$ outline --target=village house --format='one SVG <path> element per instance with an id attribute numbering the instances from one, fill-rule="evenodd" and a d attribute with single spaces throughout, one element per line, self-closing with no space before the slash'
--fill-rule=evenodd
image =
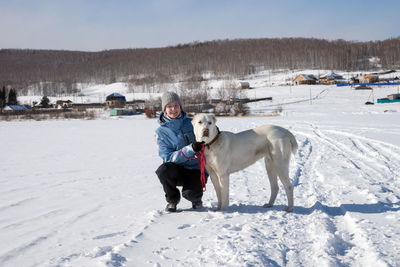
<path id="1" fill-rule="evenodd" d="M 114 93 L 109 95 L 106 98 L 106 103 L 109 108 L 124 108 L 126 103 L 126 97 L 118 93 Z"/>
<path id="2" fill-rule="evenodd" d="M 31 110 L 31 107 L 27 105 L 8 105 L 3 108 L 3 111 L 26 111 Z"/>
<path id="3" fill-rule="evenodd" d="M 351 77 L 350 79 L 350 83 L 359 83 L 360 82 L 358 77 Z"/>
<path id="4" fill-rule="evenodd" d="M 146 102 L 145 100 L 134 100 L 130 101 L 127 101 L 126 103 L 126 107 L 129 109 L 133 109 L 137 111 L 144 111 Z"/>
<path id="5" fill-rule="evenodd" d="M 249 89 L 250 87 L 250 86 L 249 82 L 240 81 L 242 82 L 238 82 L 236 86 L 237 89 Z"/>
<path id="6" fill-rule="evenodd" d="M 300 74 L 295 77 L 293 81 L 295 85 L 308 84 L 316 84 L 318 80 L 314 75 L 310 74 Z"/>
<path id="7" fill-rule="evenodd" d="M 385 98 L 383 98 L 377 99 L 377 103 L 391 103 L 400 102 L 400 94 L 392 94 L 390 95 L 389 95 Z"/>
<path id="8" fill-rule="evenodd" d="M 378 75 L 370 74 L 366 74 L 362 75 L 359 79 L 360 83 L 374 83 L 379 82 L 379 77 Z"/>
<path id="9" fill-rule="evenodd" d="M 102 109 L 106 106 L 105 103 L 73 103 L 72 106 L 73 109 L 81 112 L 86 111 L 88 109 Z"/>
<path id="10" fill-rule="evenodd" d="M 320 82 L 321 84 L 330 85 L 338 83 L 341 80 L 343 80 L 343 76 L 340 75 L 332 72 L 332 73 L 327 74 L 320 77 Z"/>
<path id="11" fill-rule="evenodd" d="M 400 94 L 390 94 L 392 95 L 388 95 L 388 99 L 391 100 L 400 100 Z"/>
<path id="12" fill-rule="evenodd" d="M 57 109 L 61 109 L 70 108 L 72 107 L 72 101 L 70 100 L 65 100 L 67 101 L 61 100 L 57 100 L 55 105 L 53 106 Z"/>

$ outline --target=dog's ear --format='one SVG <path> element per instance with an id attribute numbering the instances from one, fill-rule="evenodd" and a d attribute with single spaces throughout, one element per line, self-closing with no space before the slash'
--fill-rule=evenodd
<path id="1" fill-rule="evenodd" d="M 217 120 L 215 116 L 215 115 L 212 115 L 212 120 L 215 125 Z"/>
<path id="2" fill-rule="evenodd" d="M 198 114 L 194 116 L 191 121 L 192 125 L 194 126 L 197 120 Z"/>

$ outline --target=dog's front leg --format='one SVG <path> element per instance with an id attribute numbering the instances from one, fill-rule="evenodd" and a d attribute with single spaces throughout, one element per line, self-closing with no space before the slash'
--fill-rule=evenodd
<path id="1" fill-rule="evenodd" d="M 229 205 L 229 175 L 225 175 L 225 174 L 220 176 L 221 190 L 221 202 L 220 209 L 223 210 L 227 209 Z"/>
<path id="2" fill-rule="evenodd" d="M 217 209 L 220 210 L 221 208 L 221 202 L 222 204 L 221 195 L 221 186 L 219 178 L 217 174 L 213 171 L 209 169 L 208 170 L 209 174 L 215 190 L 217 197 L 218 202 L 218 206 Z"/>

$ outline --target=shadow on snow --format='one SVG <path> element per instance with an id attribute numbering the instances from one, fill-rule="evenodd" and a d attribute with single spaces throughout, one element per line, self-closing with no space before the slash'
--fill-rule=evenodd
<path id="1" fill-rule="evenodd" d="M 306 215 L 312 214 L 313 212 L 318 211 L 324 212 L 330 216 L 342 216 L 346 214 L 346 212 L 354 212 L 368 214 L 373 214 L 382 213 L 390 211 L 396 211 L 400 210 L 400 202 L 394 203 L 388 203 L 380 202 L 372 204 L 343 204 L 339 206 L 335 207 L 326 205 L 321 203 L 318 201 L 312 206 L 307 208 L 299 206 L 295 206 L 292 213 Z M 236 205 L 236 204 L 231 206 L 224 212 L 227 213 L 236 213 L 234 212 L 250 214 L 263 213 L 267 212 L 271 210 L 279 211 L 283 211 L 286 206 L 282 205 L 276 205 L 271 208 L 265 208 L 261 206 L 253 205 L 248 205 L 244 204 Z"/>

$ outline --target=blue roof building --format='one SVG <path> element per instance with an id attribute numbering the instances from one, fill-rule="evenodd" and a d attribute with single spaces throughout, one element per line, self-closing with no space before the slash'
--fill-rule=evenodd
<path id="1" fill-rule="evenodd" d="M 118 93 L 113 93 L 111 94 L 106 97 L 106 101 L 111 100 L 115 100 L 126 101 L 126 97 Z"/>
<path id="2" fill-rule="evenodd" d="M 6 110 L 11 111 L 21 111 L 30 110 L 30 107 L 25 105 L 10 105 L 6 106 L 3 110 L 8 111 Z"/>
<path id="3" fill-rule="evenodd" d="M 106 98 L 106 102 L 108 106 L 108 107 L 113 108 L 121 108 L 125 107 L 126 101 L 126 97 L 118 93 L 114 93 L 109 95 Z"/>
<path id="4" fill-rule="evenodd" d="M 333 73 L 327 74 L 321 77 L 322 78 L 329 79 L 327 80 L 332 80 L 343 79 L 343 76 L 340 75 L 332 72 Z"/>

